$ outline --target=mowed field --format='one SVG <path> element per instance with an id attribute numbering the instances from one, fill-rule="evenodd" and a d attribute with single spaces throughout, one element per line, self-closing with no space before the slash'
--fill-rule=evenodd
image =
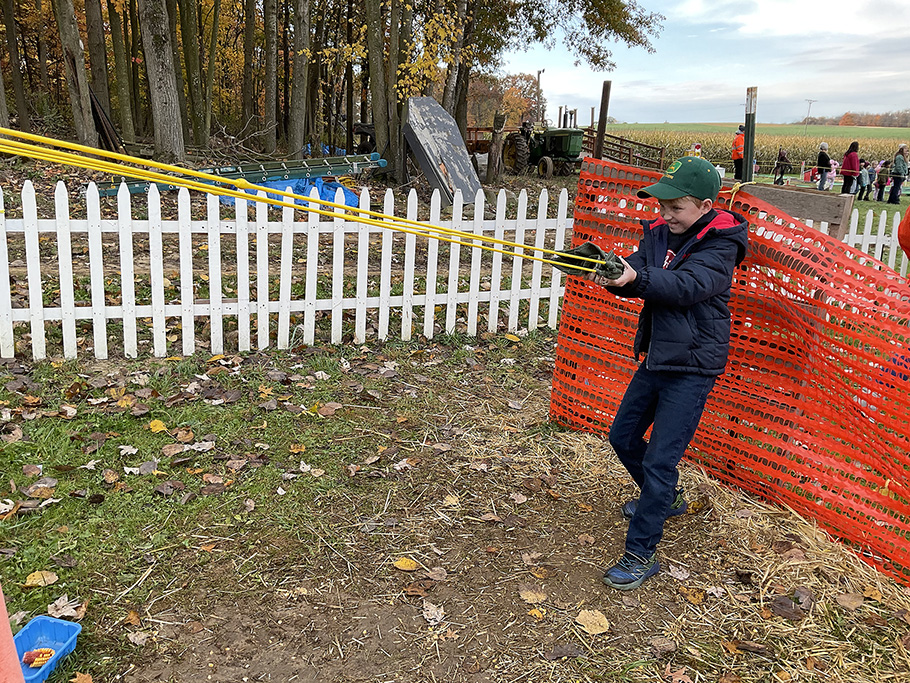
<path id="1" fill-rule="evenodd" d="M 892 159 L 899 145 L 910 141 L 910 128 L 861 127 L 857 126 L 804 126 L 797 124 L 756 124 L 755 157 L 763 172 L 770 172 L 776 161 L 779 148 L 786 149 L 790 160 L 797 170 L 801 162 L 814 164 L 820 142 L 828 142 L 830 158 L 840 162 L 851 141 L 858 140 L 860 157 L 876 162 L 882 159 Z M 730 154 L 733 139 L 738 123 L 705 123 L 613 124 L 607 127 L 608 133 L 640 142 L 667 148 L 665 158 L 672 159 L 686 154 L 696 142 L 701 144 L 704 156 L 713 162 L 732 169 Z"/>

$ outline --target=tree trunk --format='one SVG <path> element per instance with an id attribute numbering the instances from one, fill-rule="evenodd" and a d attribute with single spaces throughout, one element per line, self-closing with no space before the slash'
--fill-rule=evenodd
<path id="1" fill-rule="evenodd" d="M 321 56 L 324 47 L 325 33 L 325 16 L 317 11 L 318 18 L 314 28 L 311 45 L 312 59 L 308 62 L 310 94 L 309 99 L 307 131 L 309 146 L 309 155 L 313 157 L 322 157 L 321 139 L 324 114 L 323 108 L 324 98 L 324 87 L 326 80 L 323 73 L 323 60 Z"/>
<path id="2" fill-rule="evenodd" d="M 244 0 L 243 6 L 244 18 L 243 50 L 244 58 L 242 84 L 242 121 L 244 129 L 254 121 L 255 86 L 253 76 L 253 65 L 255 45 L 255 34 L 257 14 L 256 9 L 256 0 Z"/>
<path id="3" fill-rule="evenodd" d="M 2 69 L 0 69 L 0 127 L 9 128 L 9 113 L 6 100 L 6 96 L 5 83 L 3 77 Z"/>
<path id="4" fill-rule="evenodd" d="M 486 184 L 491 185 L 498 183 L 500 179 L 502 171 L 502 153 L 503 133 L 505 122 L 505 114 L 498 112 L 494 116 L 493 128 L 491 144 L 489 149 L 488 158 L 486 180 Z"/>
<path id="5" fill-rule="evenodd" d="M 288 151 L 292 158 L 303 158 L 306 136 L 307 103 L 309 88 L 309 74 L 307 53 L 310 47 L 310 16 L 311 4 L 310 0 L 295 0 L 294 10 L 293 79 L 290 108 L 288 138 Z"/>
<path id="6" fill-rule="evenodd" d="M 214 0 L 212 28 L 208 54 L 207 70 L 205 82 L 205 114 L 204 129 L 209 135 L 211 131 L 212 106 L 215 66 L 218 43 L 218 36 L 220 25 L 220 20 L 221 0 Z"/>
<path id="7" fill-rule="evenodd" d="M 198 4 L 197 0 L 179 0 L 178 5 L 184 61 L 186 73 L 190 120 L 192 127 L 194 141 L 196 145 L 203 146 L 207 145 L 207 137 L 203 130 L 205 117 L 204 113 L 203 86 L 199 48 L 200 37 Z"/>
<path id="8" fill-rule="evenodd" d="M 463 139 L 466 139 L 467 121 L 467 114 L 468 110 L 467 103 L 467 98 L 470 75 L 470 67 L 463 63 L 459 71 L 459 76 L 456 89 L 456 97 L 454 117 Z"/>
<path id="9" fill-rule="evenodd" d="M 185 155 L 184 142 L 180 120 L 172 46 L 171 46 L 167 11 L 164 0 L 139 0 L 139 11 L 141 23 L 141 31 L 146 64 L 149 80 L 149 94 L 152 112 L 156 157 L 167 162 L 182 161 Z"/>
<path id="10" fill-rule="evenodd" d="M 61 42 L 62 53 L 77 139 L 85 146 L 98 147 L 98 138 L 92 114 L 88 80 L 85 65 L 85 59 L 72 0 L 54 0 L 53 4 Z"/>
<path id="11" fill-rule="evenodd" d="M 6 38 L 10 61 L 11 71 L 11 76 L 16 104 L 16 111 L 20 130 L 24 132 L 31 132 L 31 126 L 21 69 L 21 62 L 18 47 L 18 40 L 15 19 L 15 10 L 13 0 L 2 0 L 2 7 Z"/>
<path id="12" fill-rule="evenodd" d="M 123 38 L 120 17 L 113 0 L 107 0 L 107 5 L 116 76 L 115 81 L 117 95 L 119 115 L 122 136 L 128 141 L 134 141 L 136 137 L 132 110 L 129 83 L 129 70 Z"/>
<path id="13" fill-rule="evenodd" d="M 288 136 L 290 100 L 291 92 L 290 79 L 291 71 L 290 60 L 291 56 L 288 36 L 290 29 L 290 0 L 283 0 L 282 11 L 282 24 L 280 28 L 282 61 L 281 78 L 281 103 L 276 114 L 276 120 L 279 121 L 278 138 L 287 141 Z"/>
<path id="14" fill-rule="evenodd" d="M 39 68 L 39 74 L 41 82 L 41 89 L 43 93 L 50 94 L 50 82 L 47 65 L 47 43 L 45 39 L 44 32 L 39 30 L 37 37 L 38 60 Z M 38 16 L 43 18 L 44 14 L 42 0 L 36 0 L 35 8 Z"/>
<path id="15" fill-rule="evenodd" d="M 345 150 L 346 154 L 354 154 L 353 134 L 354 112 L 353 58 L 353 49 L 347 58 L 347 62 L 345 70 L 346 94 L 346 103 Z M 352 21 L 346 21 L 346 41 L 349 49 L 353 48 L 353 25 Z M 347 5 L 347 17 L 353 17 L 353 0 L 348 0 Z"/>
<path id="16" fill-rule="evenodd" d="M 265 89 L 264 108 L 262 118 L 262 130 L 261 137 L 264 151 L 268 154 L 274 153 L 277 146 L 276 117 L 277 99 L 277 0 L 263 0 L 263 6 L 265 33 L 265 62 L 264 85 Z"/>
<path id="17" fill-rule="evenodd" d="M 389 160 L 389 105 L 387 96 L 384 59 L 385 49 L 385 23 L 381 14 L 381 0 L 364 0 L 364 16 L 366 29 L 370 93 L 372 100 L 372 114 L 377 152 Z"/>
<path id="18" fill-rule="evenodd" d="M 464 21 L 467 8 L 467 0 L 458 0 L 455 24 L 458 33 L 449 65 L 443 96 L 442 106 L 449 114 L 454 116 L 456 101 L 456 89 L 461 63 L 464 40 Z"/>
<path id="19" fill-rule="evenodd" d="M 89 59 L 92 89 L 102 108 L 108 115 L 111 111 L 111 105 L 108 78 L 108 68 L 104 25 L 100 0 L 85 0 L 86 28 L 88 41 Z"/>
<path id="20" fill-rule="evenodd" d="M 124 19 L 128 18 L 128 25 L 124 21 L 125 39 L 129 47 L 129 64 L 131 103 L 137 134 L 145 131 L 145 121 L 140 93 L 140 29 L 137 6 L 137 0 L 129 0 L 129 6 L 128 15 Z"/>
<path id="21" fill-rule="evenodd" d="M 386 80 L 388 111 L 388 134 L 389 144 L 388 159 L 392 172 L 392 176 L 400 181 L 405 181 L 401 151 L 402 142 L 400 113 L 401 109 L 398 102 L 397 83 L 397 70 L 400 60 L 400 34 L 402 7 L 402 0 L 391 0 L 389 15 L 389 38 L 388 61 L 385 72 Z"/>
<path id="22" fill-rule="evenodd" d="M 178 35 L 177 26 L 177 19 L 178 15 L 177 0 L 165 0 L 168 17 L 169 30 L 172 37 L 171 44 L 173 56 L 173 60 L 182 130 L 184 141 L 191 139 L 191 130 L 185 92 L 181 54 L 176 36 Z"/>

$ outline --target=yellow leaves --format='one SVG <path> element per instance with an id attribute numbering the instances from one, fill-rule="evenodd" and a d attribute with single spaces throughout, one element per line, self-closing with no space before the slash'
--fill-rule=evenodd
<path id="1" fill-rule="evenodd" d="M 23 585 L 23 588 L 33 588 L 49 586 L 57 582 L 59 577 L 54 572 L 46 571 L 36 571 L 27 576 L 26 581 Z"/>
<path id="2" fill-rule="evenodd" d="M 161 420 L 155 419 L 149 423 L 147 428 L 154 433 L 158 433 L 163 431 L 167 431 L 166 425 Z"/>
<path id="3" fill-rule="evenodd" d="M 400 557 L 392 563 L 394 567 L 402 571 L 409 572 L 415 571 L 421 567 L 421 564 L 412 559 L 407 557 Z"/>
<path id="4" fill-rule="evenodd" d="M 295 454 L 304 453 L 306 450 L 306 446 L 302 444 L 291 444 L 289 447 L 289 453 Z"/>
<path id="5" fill-rule="evenodd" d="M 76 672 L 74 678 L 70 679 L 70 683 L 93 683 L 92 675 Z"/>

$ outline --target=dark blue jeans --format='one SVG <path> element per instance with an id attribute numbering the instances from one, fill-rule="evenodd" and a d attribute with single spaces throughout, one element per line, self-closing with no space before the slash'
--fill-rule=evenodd
<path id="1" fill-rule="evenodd" d="M 609 440 L 620 460 L 640 489 L 640 498 L 637 510 L 630 522 L 626 540 L 626 550 L 644 558 L 652 556 L 662 536 L 664 523 L 674 498 L 678 477 L 677 466 L 696 430 L 707 398 L 717 377 L 680 372 L 649 371 L 643 363 L 636 372 L 626 390 L 610 431 Z M 643 439 L 647 429 L 653 425 L 650 441 Z"/>

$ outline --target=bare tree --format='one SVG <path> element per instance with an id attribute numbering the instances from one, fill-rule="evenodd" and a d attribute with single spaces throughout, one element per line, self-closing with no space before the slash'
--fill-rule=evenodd
<path id="1" fill-rule="evenodd" d="M 53 5 L 62 47 L 64 64 L 71 106 L 77 137 L 84 146 L 98 147 L 98 137 L 91 111 L 91 103 L 82 42 L 79 32 L 72 0 L 54 0 Z"/>
<path id="2" fill-rule="evenodd" d="M 277 0 L 264 0 L 263 6 L 265 33 L 265 85 L 264 111 L 261 118 L 262 122 L 262 136 L 263 148 L 266 153 L 273 153 L 277 146 L 277 120 L 276 116 L 277 104 Z"/>
<path id="3" fill-rule="evenodd" d="M 107 55 L 101 4 L 100 0 L 85 0 L 86 26 L 92 89 L 105 112 L 110 113 L 111 107 L 108 78 L 108 70 Z"/>
<path id="4" fill-rule="evenodd" d="M 123 36 L 121 20 L 113 0 L 107 0 L 107 5 L 116 76 L 115 80 L 118 104 L 119 118 L 123 137 L 130 142 L 135 139 L 135 132 L 129 83 L 129 70 Z"/>
<path id="5" fill-rule="evenodd" d="M 253 66 L 255 46 L 255 33 L 257 13 L 256 6 L 256 0 L 243 0 L 243 15 L 244 19 L 243 48 L 244 60 L 242 80 L 242 124 L 245 128 L 254 120 L 254 114 L 255 86 L 253 76 Z"/>
<path id="6" fill-rule="evenodd" d="M 139 0 L 138 8 L 141 25 L 141 34 L 149 80 L 149 95 L 151 104 L 155 144 L 155 152 L 157 157 L 168 162 L 184 160 L 185 154 L 183 132 L 180 120 L 175 73 L 166 6 L 163 0 Z"/>
<path id="7" fill-rule="evenodd" d="M 205 109 L 200 53 L 199 47 L 200 41 L 198 0 L 178 0 L 184 61 L 187 77 L 187 90 L 189 97 L 189 110 L 195 144 L 203 146 L 208 144 L 208 135 L 204 129 Z"/>
<path id="8" fill-rule="evenodd" d="M 15 9 L 13 0 L 2 0 L 2 9 L 5 28 L 6 40 L 11 68 L 11 75 L 13 86 L 19 126 L 20 130 L 27 132 L 31 131 L 30 119 L 20 65 L 21 64 L 18 46 L 18 39 L 15 20 Z"/>
<path id="9" fill-rule="evenodd" d="M 5 85 L 3 77 L 2 70 L 0 70 L 0 127 L 9 128 L 9 114 L 7 106 Z"/>
<path id="10" fill-rule="evenodd" d="M 308 51 L 310 47 L 310 16 L 311 0 L 295 0 L 294 7 L 294 43 L 293 78 L 289 119 L 289 151 L 294 158 L 300 158 L 304 156 L 309 85 Z"/>

